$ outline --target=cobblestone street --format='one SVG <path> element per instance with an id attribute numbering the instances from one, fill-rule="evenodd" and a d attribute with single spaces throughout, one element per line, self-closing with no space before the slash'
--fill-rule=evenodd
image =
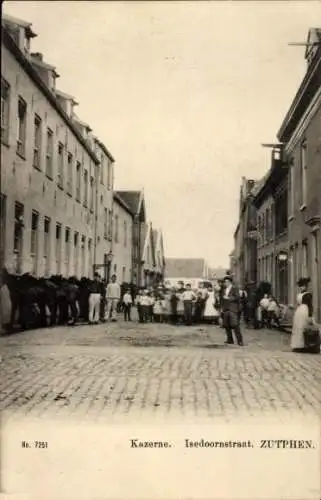
<path id="1" fill-rule="evenodd" d="M 142 325 L 119 322 L 106 325 L 91 326 L 63 327 L 25 332 L 0 338 L 2 356 L 1 369 L 1 408 L 4 417 L 23 415 L 47 417 L 61 417 L 73 415 L 77 419 L 97 419 L 138 413 L 142 415 L 222 417 L 268 415 L 279 417 L 301 414 L 321 415 L 321 356 L 292 354 L 289 348 L 289 335 L 273 331 L 258 331 L 248 330 L 244 332 L 245 348 L 224 345 L 224 332 L 221 328 L 213 326 L 174 327 L 169 325 Z"/>

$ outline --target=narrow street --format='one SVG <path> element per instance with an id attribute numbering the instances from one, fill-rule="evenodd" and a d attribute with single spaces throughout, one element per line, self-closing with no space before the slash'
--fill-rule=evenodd
<path id="1" fill-rule="evenodd" d="M 308 415 L 321 415 L 321 356 L 292 354 L 289 348 L 289 334 L 264 330 L 244 330 L 245 344 L 244 348 L 224 345 L 224 330 L 216 326 L 175 327 L 167 325 L 127 323 L 119 322 L 94 326 L 60 327 L 24 332 L 0 338 L 0 346 L 2 355 L 0 369 L 1 409 L 3 418 L 26 415 L 47 418 L 59 417 L 78 420 L 89 419 L 93 421 L 113 417 L 139 414 L 147 416 L 154 415 L 188 417 L 222 417 L 271 415 L 277 418 L 290 417 L 294 414 Z"/>

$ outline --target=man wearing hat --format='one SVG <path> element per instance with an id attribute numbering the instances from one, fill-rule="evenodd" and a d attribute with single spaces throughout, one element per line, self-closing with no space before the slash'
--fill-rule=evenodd
<path id="1" fill-rule="evenodd" d="M 232 332 L 234 331 L 237 342 L 239 346 L 243 346 L 243 340 L 240 328 L 239 320 L 240 300 L 240 295 L 239 290 L 233 283 L 233 279 L 231 275 L 227 274 L 224 278 L 224 286 L 225 286 L 222 298 L 223 325 L 226 331 L 227 338 L 225 343 L 230 344 L 234 344 L 233 336 Z"/>

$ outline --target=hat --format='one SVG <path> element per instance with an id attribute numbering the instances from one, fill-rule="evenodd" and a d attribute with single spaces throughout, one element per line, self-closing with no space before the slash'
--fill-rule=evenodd
<path id="1" fill-rule="evenodd" d="M 229 274 L 228 274 L 224 276 L 224 280 L 229 280 L 231 283 L 233 280 L 233 279 L 231 275 Z"/>
<path id="2" fill-rule="evenodd" d="M 299 279 L 297 283 L 297 284 L 299 287 L 307 285 L 310 281 L 310 277 L 309 279 L 308 277 L 304 278 L 303 277 Z"/>

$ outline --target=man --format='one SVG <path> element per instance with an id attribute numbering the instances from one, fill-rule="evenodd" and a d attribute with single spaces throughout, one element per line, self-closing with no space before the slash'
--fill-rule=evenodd
<path id="1" fill-rule="evenodd" d="M 111 284 L 110 282 L 107 286 L 106 294 L 107 304 L 107 313 L 106 317 L 107 321 L 111 316 L 112 321 L 116 321 L 117 319 L 117 306 L 119 302 L 121 294 L 121 291 L 120 286 L 116 281 L 116 275 L 112 275 L 111 280 Z"/>
<path id="2" fill-rule="evenodd" d="M 98 324 L 99 322 L 100 311 L 101 291 L 100 276 L 98 273 L 94 273 L 94 278 L 89 287 L 90 292 L 89 299 L 89 324 Z"/>
<path id="3" fill-rule="evenodd" d="M 240 297 L 238 288 L 233 284 L 233 280 L 231 275 L 226 275 L 224 279 L 224 283 L 225 289 L 222 298 L 223 325 L 225 329 L 227 337 L 225 343 L 230 344 L 234 344 L 233 336 L 232 332 L 234 331 L 238 345 L 243 347 L 243 340 L 241 332 L 239 323 L 239 319 Z"/>
<path id="4" fill-rule="evenodd" d="M 123 303 L 124 321 L 127 322 L 127 321 L 131 321 L 131 309 L 133 301 L 132 298 L 130 291 L 130 289 L 127 289 L 124 294 L 123 297 L 122 301 Z"/>
<path id="5" fill-rule="evenodd" d="M 191 288 L 191 284 L 188 283 L 186 286 L 186 290 L 183 292 L 182 297 L 183 302 L 184 306 L 184 316 L 185 324 L 189 326 L 190 325 L 192 324 L 193 304 L 193 301 L 197 298 Z"/>

